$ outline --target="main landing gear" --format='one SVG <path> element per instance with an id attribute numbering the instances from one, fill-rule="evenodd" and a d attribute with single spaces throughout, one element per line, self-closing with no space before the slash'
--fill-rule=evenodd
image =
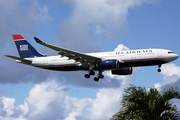
<path id="1" fill-rule="evenodd" d="M 104 77 L 104 75 L 102 75 L 102 72 L 99 72 L 97 77 L 94 78 L 94 81 L 98 82 L 100 80 L 98 79 L 103 79 Z"/>
<path id="2" fill-rule="evenodd" d="M 159 66 L 158 64 L 158 68 L 157 71 L 160 72 L 161 72 L 161 68 L 160 70 L 161 66 L 161 63 Z"/>
<path id="3" fill-rule="evenodd" d="M 104 77 L 104 75 L 102 75 L 102 71 L 99 71 L 98 76 L 94 78 L 94 81 L 98 82 L 100 80 L 98 79 L 103 79 Z M 85 78 L 88 78 L 86 79 L 90 78 L 90 75 L 95 75 L 95 72 L 94 71 L 90 71 L 89 74 L 85 74 Z"/>
<path id="4" fill-rule="evenodd" d="M 89 71 L 89 74 L 85 74 L 85 78 L 88 78 L 86 79 L 90 78 L 90 75 L 95 75 L 95 72 L 93 71 Z"/>

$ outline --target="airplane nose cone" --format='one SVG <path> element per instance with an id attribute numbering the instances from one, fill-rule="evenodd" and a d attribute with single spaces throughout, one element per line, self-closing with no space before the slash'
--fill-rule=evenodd
<path id="1" fill-rule="evenodd" d="M 175 54 L 175 58 L 176 60 L 179 56 L 180 55 Z"/>
<path id="2" fill-rule="evenodd" d="M 172 60 L 176 60 L 179 56 L 180 55 L 174 54 L 172 58 L 174 59 Z"/>
<path id="3" fill-rule="evenodd" d="M 167 60 L 169 62 L 176 60 L 179 56 L 178 55 L 174 53 L 175 54 L 169 54 L 169 58 L 168 56 Z"/>

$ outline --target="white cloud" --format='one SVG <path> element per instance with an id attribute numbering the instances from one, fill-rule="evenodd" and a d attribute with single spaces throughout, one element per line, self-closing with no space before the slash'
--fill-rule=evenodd
<path id="1" fill-rule="evenodd" d="M 133 8 L 133 7 L 142 5 L 144 3 L 153 3 L 159 1 L 160 0 L 153 0 L 153 2 L 151 2 L 148 0 L 90 0 L 92 1 L 86 0 L 69 0 L 68 2 L 73 5 L 73 9 L 69 17 L 63 22 L 59 24 L 59 29 L 61 30 L 61 34 L 59 35 L 57 39 L 54 43 L 68 48 L 78 50 L 76 51 L 89 52 L 100 51 L 100 49 L 94 45 L 93 39 L 94 40 L 95 40 L 97 44 L 100 40 L 100 43 L 104 41 L 105 40 L 111 40 L 111 36 L 116 33 L 127 31 L 128 21 L 127 23 L 128 9 Z M 67 2 L 66 0 L 63 1 Z"/>
<path id="2" fill-rule="evenodd" d="M 180 77 L 180 66 L 174 65 L 176 64 L 170 63 L 172 64 L 166 64 L 162 66 L 162 74 L 166 76 L 165 77 L 171 76 L 174 75 L 178 75 L 176 76 Z"/>
<path id="3" fill-rule="evenodd" d="M 114 51 L 119 51 L 128 50 L 130 49 L 122 44 L 119 44 L 117 47 L 117 49 L 116 47 Z"/>
<path id="4" fill-rule="evenodd" d="M 46 5 L 38 5 L 40 4 L 36 1 L 38 0 L 29 1 L 31 0 L 26 1 L 22 0 L 11 1 L 13 0 L 1 0 L 0 3 L 0 23 L 1 27 L 0 29 L 1 33 L 3 36 L 9 34 L 7 35 L 11 34 L 11 32 L 15 30 L 18 31 L 25 33 L 29 31 L 31 34 L 30 30 L 32 30 L 31 25 L 34 23 L 46 22 L 52 20 L 52 18 L 48 13 L 48 9 Z M 6 38 L 5 41 L 7 42 Z"/>
<path id="5" fill-rule="evenodd" d="M 85 108 L 90 104 L 91 104 L 93 100 L 90 98 L 84 98 L 82 99 L 74 98 L 67 96 L 65 100 L 66 110 L 65 109 L 66 113 L 65 111 L 66 114 L 63 116 L 65 116 L 65 120 L 76 120 L 76 117 L 81 116 L 84 114 L 84 108 Z"/>
<path id="6" fill-rule="evenodd" d="M 37 84 L 30 90 L 29 95 L 26 99 L 25 101 L 28 105 L 29 107 L 29 111 L 27 115 L 29 118 L 34 119 L 46 119 L 47 115 L 48 116 L 53 118 L 54 114 L 60 112 L 61 112 L 61 110 L 64 106 L 64 100 L 66 96 L 66 89 L 68 89 L 64 86 L 58 87 L 58 84 L 54 81 L 50 81 L 52 82 L 47 82 L 39 84 Z M 42 114 L 46 114 L 45 116 Z M 56 115 L 55 117 L 57 117 Z"/>
<path id="7" fill-rule="evenodd" d="M 159 82 L 160 83 L 155 83 L 155 86 L 158 90 L 163 91 L 161 90 L 166 90 L 168 88 L 175 87 L 173 88 L 177 87 L 178 92 L 179 91 L 180 81 L 180 66 L 178 66 L 174 64 L 170 63 L 172 64 L 166 64 L 162 65 L 162 73 L 164 76 L 163 81 Z M 170 100 L 175 103 L 173 104 L 178 106 L 177 107 L 177 108 L 180 112 L 180 100 L 175 98 L 175 99 Z"/>
<path id="8" fill-rule="evenodd" d="M 24 105 L 19 105 L 17 108 L 17 110 L 21 110 L 23 113 L 23 115 L 25 115 L 29 112 L 29 108 L 27 103 L 25 102 L 24 101 Z"/>
<path id="9" fill-rule="evenodd" d="M 15 99 L 13 98 L 9 98 L 3 97 L 1 98 L 3 105 L 4 105 L 3 110 L 6 111 L 6 116 L 9 116 L 14 114 L 13 108 L 14 110 L 14 105 Z"/>
<path id="10" fill-rule="evenodd" d="M 161 70 L 162 68 L 162 72 L 161 72 L 164 76 L 163 80 L 164 78 L 164 80 L 158 83 L 155 83 L 155 87 L 159 89 L 159 90 L 163 90 L 164 88 L 172 86 L 175 87 L 179 86 L 180 85 L 179 81 L 180 83 L 179 79 L 180 81 L 180 66 L 178 66 L 174 64 L 170 63 L 172 64 L 166 64 L 162 65 Z"/>
<path id="11" fill-rule="evenodd" d="M 82 0 L 84 1 L 78 0 L 71 0 L 72 3 L 74 3 L 74 8 L 73 13 L 69 18 L 69 20 L 74 20 L 74 23 L 82 23 L 83 25 L 88 24 L 93 24 L 98 27 L 96 28 L 98 29 L 102 28 L 102 31 L 104 28 L 110 32 L 111 31 L 117 31 L 123 29 L 123 32 L 126 26 L 127 28 L 127 19 L 128 9 L 137 6 L 141 5 L 144 3 L 153 3 L 158 1 L 160 0 L 155 0 L 151 1 L 147 0 L 97 0 L 90 0 L 92 1 L 86 0 Z"/>
<path id="12" fill-rule="evenodd" d="M 5 111 L 4 115 L 1 115 L 2 119 L 21 120 L 37 120 L 41 119 L 46 120 L 52 119 L 77 120 L 83 120 L 85 119 L 92 120 L 96 119 L 101 120 L 108 119 L 119 110 L 120 106 L 119 107 L 120 100 L 122 96 L 123 90 L 126 86 L 128 86 L 131 81 L 131 78 L 124 78 L 120 80 L 124 82 L 122 82 L 122 86 L 119 88 L 99 89 L 99 92 L 96 93 L 96 97 L 95 99 L 89 98 L 81 98 L 81 99 L 69 96 L 68 95 L 68 88 L 65 86 L 58 86 L 58 85 L 54 80 L 45 82 L 43 83 L 34 85 L 34 87 L 29 91 L 29 95 L 25 98 L 24 105 L 19 105 L 15 110 L 14 105 L 15 99 L 13 98 L 4 98 L 6 97 L 1 98 L 2 103 L 4 107 L 2 111 Z M 88 92 L 87 95 L 88 97 Z"/>
<path id="13" fill-rule="evenodd" d="M 53 20 L 51 16 L 49 15 L 48 11 L 49 11 L 47 6 L 45 5 L 43 5 L 43 6 L 38 3 L 37 0 L 35 0 L 32 5 L 32 7 L 31 5 L 29 9 L 30 13 L 29 11 L 30 15 L 30 18 L 36 22 L 36 23 L 43 22 L 47 22 Z M 36 10 L 32 12 L 32 9 L 34 9 Z"/>
<path id="14" fill-rule="evenodd" d="M 107 119 L 111 117 L 118 111 L 120 107 L 119 105 L 123 92 L 123 90 L 127 85 L 130 81 L 122 80 L 124 81 L 122 82 L 127 84 L 123 84 L 122 83 L 121 88 L 112 89 L 114 88 L 108 89 L 99 89 L 99 91 L 96 95 L 96 100 L 95 98 L 92 102 L 92 105 L 86 109 L 86 114 L 82 116 L 82 120 L 87 118 L 86 117 L 87 115 L 89 119 L 92 120 L 96 119 L 101 120 Z M 88 116 L 89 113 L 92 116 Z"/>

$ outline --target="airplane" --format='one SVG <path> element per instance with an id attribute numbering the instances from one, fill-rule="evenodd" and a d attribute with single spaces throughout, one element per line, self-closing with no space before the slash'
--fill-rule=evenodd
<path id="1" fill-rule="evenodd" d="M 12 34 L 13 38 L 15 42 L 17 49 L 19 53 L 20 57 L 17 57 L 9 55 L 4 56 L 9 57 L 16 60 L 17 63 L 20 63 L 28 65 L 35 67 L 51 70 L 60 71 L 85 71 L 89 72 L 84 77 L 88 79 L 91 76 L 95 75 L 95 72 L 98 71 L 97 77 L 94 77 L 94 81 L 98 82 L 99 80 L 104 78 L 104 75 L 101 73 L 108 70 L 111 70 L 112 75 L 131 75 L 133 71 L 132 72 L 132 67 L 150 66 L 157 65 L 158 65 L 158 72 L 161 72 L 161 65 L 173 61 L 179 57 L 178 55 L 173 52 L 169 50 L 163 49 L 150 49 L 128 50 L 124 51 L 106 52 L 88 53 L 84 53 L 78 52 L 64 48 L 55 46 L 44 42 L 39 39 L 36 37 L 34 37 L 35 41 L 40 44 L 53 50 L 57 51 L 59 55 L 55 56 L 50 56 L 44 55 L 39 52 L 20 34 Z"/>

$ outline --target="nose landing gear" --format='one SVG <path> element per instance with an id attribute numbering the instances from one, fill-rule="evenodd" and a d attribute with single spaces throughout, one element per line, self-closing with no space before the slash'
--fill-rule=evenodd
<path id="1" fill-rule="evenodd" d="M 161 66 L 161 63 L 159 66 L 158 64 L 158 68 L 157 71 L 160 72 L 161 72 L 161 68 L 160 70 Z"/>

